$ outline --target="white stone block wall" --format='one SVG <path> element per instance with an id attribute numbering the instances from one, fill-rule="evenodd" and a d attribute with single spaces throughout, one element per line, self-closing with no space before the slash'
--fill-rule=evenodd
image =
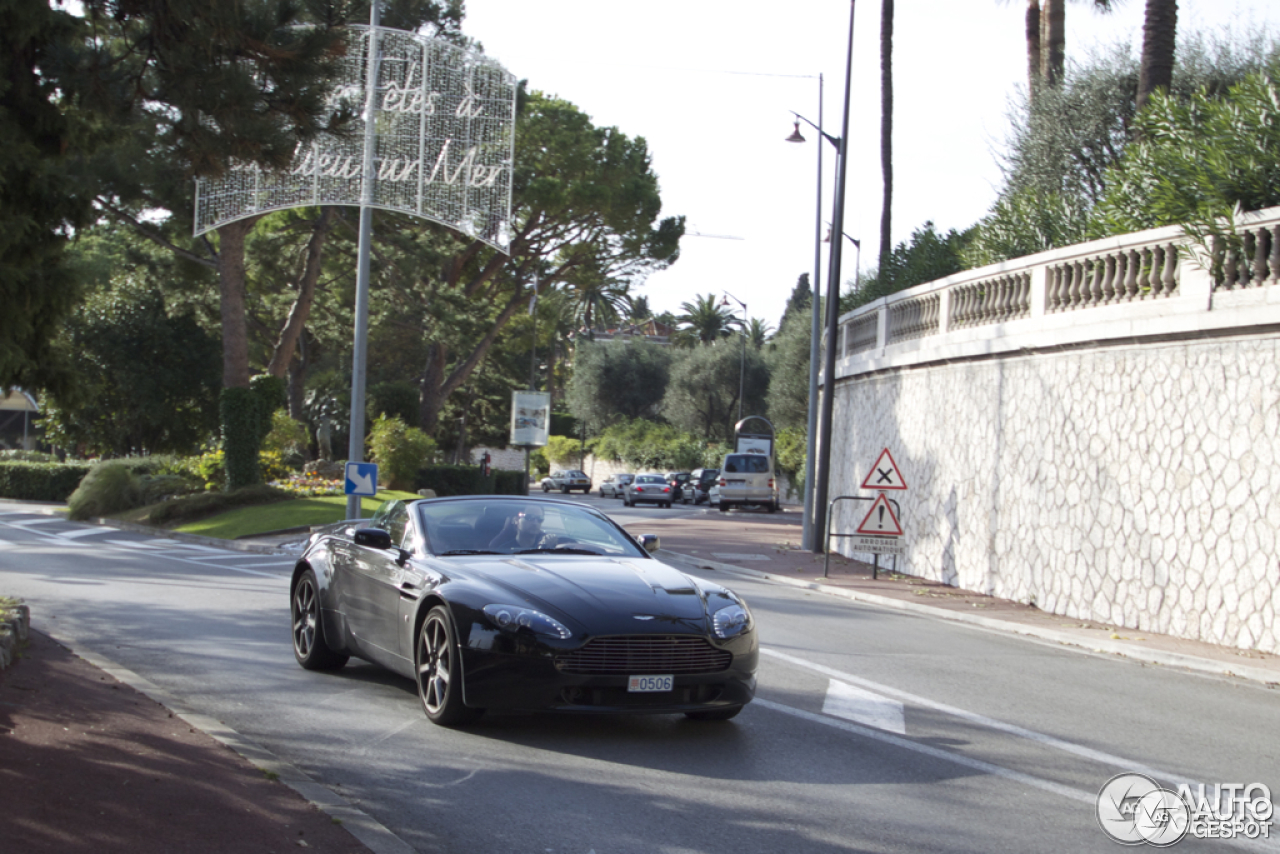
<path id="1" fill-rule="evenodd" d="M 900 500 L 907 552 L 898 569 L 960 587 L 1033 604 L 1052 613 L 1248 649 L 1280 651 L 1280 335 L 1255 333 L 1221 338 L 1079 348 L 885 370 L 840 382 L 835 401 L 831 495 L 869 493 L 858 488 L 883 447 L 889 447 L 910 488 Z M 867 503 L 841 502 L 832 531 L 853 531 Z"/>

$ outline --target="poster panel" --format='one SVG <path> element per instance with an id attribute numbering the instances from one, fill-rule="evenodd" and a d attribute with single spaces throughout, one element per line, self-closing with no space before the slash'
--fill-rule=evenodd
<path id="1" fill-rule="evenodd" d="M 510 440 L 509 445 L 517 446 L 545 447 L 548 442 L 551 402 L 549 393 L 541 392 L 515 391 L 513 395 Z"/>

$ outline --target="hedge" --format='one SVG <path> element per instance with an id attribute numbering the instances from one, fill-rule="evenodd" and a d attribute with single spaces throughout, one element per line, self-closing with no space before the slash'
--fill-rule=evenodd
<path id="1" fill-rule="evenodd" d="M 524 471 L 494 470 L 489 478 L 483 477 L 480 467 L 472 465 L 435 465 L 420 469 L 414 485 L 414 490 L 433 489 L 438 497 L 485 494 L 504 495 L 527 495 L 527 486 Z"/>
<path id="2" fill-rule="evenodd" d="M 46 463 L 0 462 L 0 497 L 21 500 L 57 502 L 66 502 L 90 468 L 91 463 Z"/>

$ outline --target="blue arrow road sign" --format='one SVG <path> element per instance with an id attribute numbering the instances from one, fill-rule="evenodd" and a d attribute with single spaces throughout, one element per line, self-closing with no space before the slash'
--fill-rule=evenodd
<path id="1" fill-rule="evenodd" d="M 378 469 L 377 464 L 369 463 L 347 462 L 345 470 L 345 494 L 359 496 L 374 496 L 377 491 Z"/>

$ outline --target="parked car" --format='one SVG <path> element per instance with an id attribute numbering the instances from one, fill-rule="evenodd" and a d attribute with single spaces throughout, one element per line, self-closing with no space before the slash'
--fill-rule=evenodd
<path id="1" fill-rule="evenodd" d="M 709 501 L 709 492 L 718 479 L 719 469 L 715 468 L 700 468 L 691 472 L 689 480 L 683 489 L 681 499 L 684 503 L 697 505 Z"/>
<path id="2" fill-rule="evenodd" d="M 723 586 L 687 575 L 653 557 L 660 541 L 652 534 L 635 537 L 595 509 L 563 500 L 478 496 L 387 502 L 369 520 L 341 522 L 312 533 L 292 572 L 289 593 L 292 646 L 298 664 L 311 671 L 337 670 L 355 656 L 414 681 L 427 718 L 442 726 L 460 726 L 475 720 L 487 710 L 683 714 L 696 720 L 728 720 L 753 699 L 759 644 L 750 608 L 739 596 Z"/>
<path id="3" fill-rule="evenodd" d="M 727 454 L 722 462 L 718 484 L 718 505 L 721 512 L 725 512 L 734 506 L 760 506 L 773 513 L 780 509 L 778 489 L 771 456 L 766 454 L 748 453 Z"/>
<path id="4" fill-rule="evenodd" d="M 672 488 L 663 475 L 659 474 L 638 474 L 626 488 L 623 500 L 625 505 L 629 507 L 641 503 L 655 503 L 662 507 L 672 507 Z"/>
<path id="5" fill-rule="evenodd" d="M 675 472 L 667 472 L 664 476 L 669 484 L 672 486 L 672 495 L 673 501 L 678 501 L 682 500 L 685 486 L 690 478 L 690 472 L 677 471 Z"/>
<path id="6" fill-rule="evenodd" d="M 626 486 L 632 482 L 634 475 L 629 473 L 620 473 L 607 476 L 601 484 L 599 488 L 600 497 L 623 498 Z"/>
<path id="7" fill-rule="evenodd" d="M 579 470 L 564 470 L 562 471 L 554 471 L 547 477 L 542 479 L 541 486 L 544 493 L 554 490 L 567 494 L 574 490 L 581 490 L 585 496 L 591 489 L 591 480 L 585 473 Z"/>

